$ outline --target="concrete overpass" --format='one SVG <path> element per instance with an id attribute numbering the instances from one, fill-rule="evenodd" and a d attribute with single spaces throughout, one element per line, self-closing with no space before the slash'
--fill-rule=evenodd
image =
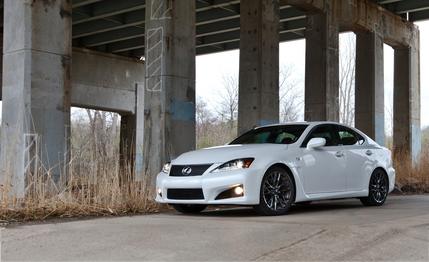
<path id="1" fill-rule="evenodd" d="M 122 154 L 135 157 L 137 179 L 157 173 L 163 162 L 195 147 L 195 55 L 240 48 L 239 108 L 238 125 L 240 132 L 257 125 L 278 122 L 278 80 L 279 42 L 302 38 L 306 38 L 305 120 L 338 120 L 338 33 L 352 30 L 357 34 L 356 69 L 356 126 L 384 144 L 383 43 L 391 45 L 395 49 L 394 104 L 394 150 L 407 152 L 410 159 L 417 159 L 420 151 L 419 31 L 412 22 L 429 18 L 429 1 L 425 0 L 254 0 L 250 1 L 216 0 L 33 0 L 3 0 L 1 12 L 4 16 L 3 33 L 3 81 L 1 97 L 3 101 L 0 165 L 3 184 L 8 174 L 13 176 L 12 183 L 16 192 L 24 192 L 25 174 L 33 159 L 35 140 L 42 151 L 42 162 L 58 178 L 69 158 L 70 106 L 76 106 L 114 111 L 122 114 L 121 140 Z"/>

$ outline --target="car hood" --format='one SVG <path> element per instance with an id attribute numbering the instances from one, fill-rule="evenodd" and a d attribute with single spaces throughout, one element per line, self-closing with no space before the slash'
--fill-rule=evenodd
<path id="1" fill-rule="evenodd" d="M 181 165 L 188 164 L 198 164 L 217 163 L 221 163 L 240 158 L 253 157 L 255 158 L 261 155 L 265 155 L 268 153 L 273 153 L 274 150 L 286 150 L 288 147 L 288 145 L 280 144 L 247 144 L 245 145 L 228 145 L 206 148 L 198 150 L 188 152 L 181 155 L 177 158 L 172 161 L 172 164 L 177 164 Z"/>

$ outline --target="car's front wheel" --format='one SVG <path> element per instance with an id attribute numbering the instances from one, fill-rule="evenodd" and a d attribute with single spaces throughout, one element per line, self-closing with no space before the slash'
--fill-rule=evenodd
<path id="1" fill-rule="evenodd" d="M 368 197 L 360 198 L 360 199 L 362 203 L 363 204 L 367 206 L 379 206 L 383 205 L 386 200 L 388 194 L 389 184 L 388 178 L 384 171 L 380 169 L 376 169 L 371 176 L 369 184 L 369 192 Z"/>
<path id="2" fill-rule="evenodd" d="M 194 204 L 172 204 L 173 208 L 179 212 L 186 214 L 195 214 L 200 212 L 204 210 L 207 206 L 208 205 Z"/>
<path id="3" fill-rule="evenodd" d="M 263 215 L 281 215 L 286 214 L 289 210 L 294 200 L 295 196 L 295 190 L 294 183 L 291 176 L 284 168 L 275 166 L 269 169 L 265 174 L 263 178 L 261 183 L 260 196 L 260 204 L 254 207 L 257 212 Z"/>

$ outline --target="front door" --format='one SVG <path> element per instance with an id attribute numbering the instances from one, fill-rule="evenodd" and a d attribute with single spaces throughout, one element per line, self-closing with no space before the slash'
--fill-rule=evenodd
<path id="1" fill-rule="evenodd" d="M 342 147 L 338 145 L 338 138 L 333 125 L 329 124 L 323 124 L 317 126 L 311 131 L 302 144 L 303 154 L 301 158 L 302 163 L 301 168 L 301 172 L 304 179 L 304 189 L 306 194 L 327 193 L 340 192 L 345 191 L 346 187 L 345 164 L 346 166 L 345 153 Z M 310 139 L 315 137 L 326 138 L 326 145 L 323 147 L 315 149 L 306 149 L 307 144 Z"/>

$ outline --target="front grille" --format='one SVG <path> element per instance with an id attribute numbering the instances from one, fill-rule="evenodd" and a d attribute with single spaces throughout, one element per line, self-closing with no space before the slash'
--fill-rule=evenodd
<path id="1" fill-rule="evenodd" d="M 203 164 L 201 165 L 173 165 L 171 168 L 170 172 L 170 176 L 200 176 L 213 164 Z M 192 171 L 188 174 L 187 174 L 181 171 L 185 169 L 186 168 L 190 168 L 191 170 Z"/>
<path id="2" fill-rule="evenodd" d="M 202 189 L 200 188 L 198 189 L 168 189 L 167 192 L 167 197 L 168 199 L 177 200 L 193 200 L 204 199 L 204 195 Z"/>

